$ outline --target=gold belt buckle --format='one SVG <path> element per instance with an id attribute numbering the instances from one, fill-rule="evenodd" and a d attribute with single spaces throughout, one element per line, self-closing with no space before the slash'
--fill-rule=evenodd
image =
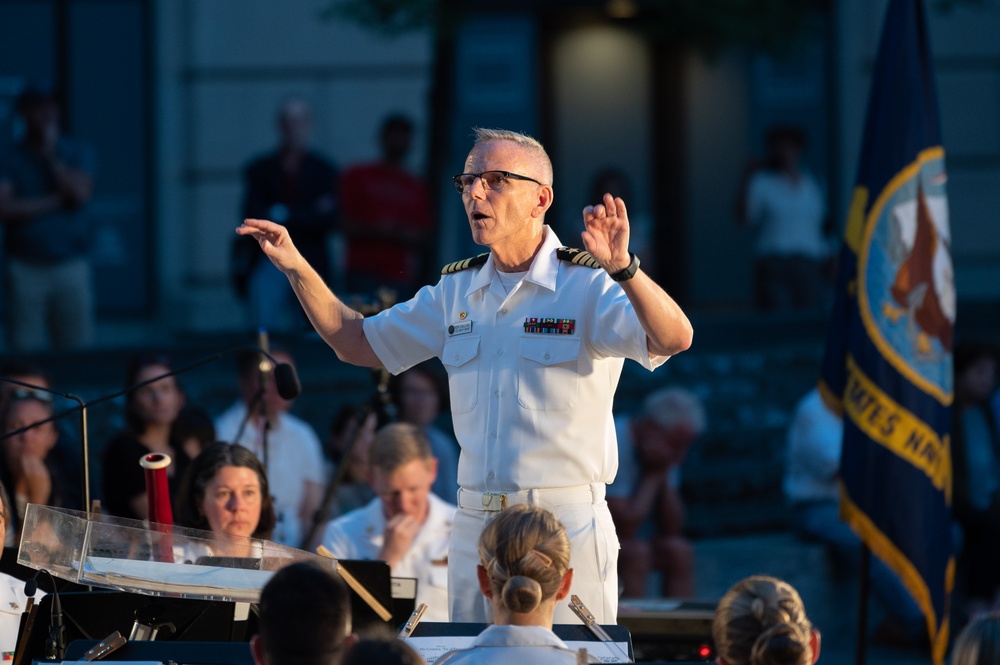
<path id="1" fill-rule="evenodd" d="M 482 497 L 483 511 L 496 512 L 504 510 L 508 507 L 506 494 L 498 493 L 484 493 Z"/>

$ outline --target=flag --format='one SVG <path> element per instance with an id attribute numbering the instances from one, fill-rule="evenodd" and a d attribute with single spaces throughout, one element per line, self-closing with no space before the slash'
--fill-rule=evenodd
<path id="1" fill-rule="evenodd" d="M 950 414 L 953 395 L 952 350 L 956 303 L 951 257 L 944 156 L 923 0 L 890 0 L 875 64 L 858 174 L 839 258 L 833 313 L 819 387 L 827 403 L 845 418 L 841 464 L 841 517 L 856 531 L 871 551 L 895 571 L 926 617 L 934 663 L 942 664 L 948 640 L 948 616 L 955 569 L 951 541 L 952 471 L 950 449 Z"/>

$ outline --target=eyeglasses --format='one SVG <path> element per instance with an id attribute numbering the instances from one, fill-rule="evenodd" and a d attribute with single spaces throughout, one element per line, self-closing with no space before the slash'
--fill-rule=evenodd
<path id="1" fill-rule="evenodd" d="M 503 190 L 509 179 L 534 182 L 539 185 L 545 184 L 533 178 L 505 171 L 492 170 L 480 173 L 464 173 L 453 176 L 453 180 L 457 191 L 462 194 L 466 193 L 473 185 L 476 179 L 481 179 L 485 189 L 498 192 Z"/>

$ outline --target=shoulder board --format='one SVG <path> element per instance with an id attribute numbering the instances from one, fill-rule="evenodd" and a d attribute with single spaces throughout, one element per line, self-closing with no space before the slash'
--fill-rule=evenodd
<path id="1" fill-rule="evenodd" d="M 597 269 L 602 267 L 598 261 L 587 251 L 575 248 L 565 247 L 561 247 L 557 249 L 556 255 L 559 260 L 570 262 L 582 266 Z"/>
<path id="2" fill-rule="evenodd" d="M 472 267 L 477 267 L 483 265 L 489 257 L 489 251 L 473 257 L 450 263 L 444 266 L 441 270 L 442 275 L 452 274 Z"/>

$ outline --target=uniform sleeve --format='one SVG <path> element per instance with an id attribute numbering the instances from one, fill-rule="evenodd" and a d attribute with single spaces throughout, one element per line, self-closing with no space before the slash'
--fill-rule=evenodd
<path id="1" fill-rule="evenodd" d="M 602 270 L 594 276 L 589 288 L 588 299 L 593 305 L 588 311 L 588 343 L 600 358 L 629 358 L 651 371 L 664 363 L 670 356 L 649 356 L 646 334 L 624 290 Z"/>
<path id="2" fill-rule="evenodd" d="M 371 347 L 389 373 L 396 375 L 417 364 L 433 357 L 440 357 L 445 337 L 444 308 L 442 302 L 442 283 L 446 276 L 434 286 L 425 286 L 410 300 L 383 311 L 375 316 L 367 318 L 363 321 L 364 332 Z"/>
<path id="3" fill-rule="evenodd" d="M 359 558 L 358 554 L 352 539 L 343 527 L 344 523 L 343 519 L 337 519 L 328 523 L 325 529 L 321 542 L 330 552 L 336 559 L 355 559 Z"/>

